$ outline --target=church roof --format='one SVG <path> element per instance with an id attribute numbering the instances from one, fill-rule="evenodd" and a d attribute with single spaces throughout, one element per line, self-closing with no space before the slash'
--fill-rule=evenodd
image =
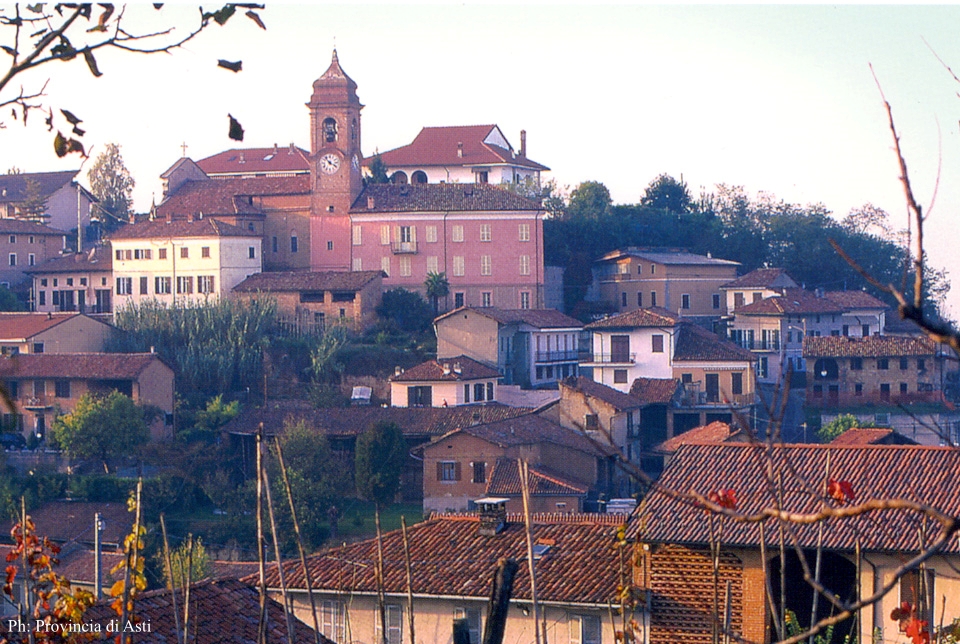
<path id="1" fill-rule="evenodd" d="M 288 147 L 278 147 L 231 149 L 197 161 L 197 165 L 209 176 L 264 174 L 309 174 L 310 168 L 307 158 L 307 152 L 291 143 Z"/>
<path id="2" fill-rule="evenodd" d="M 466 126 L 424 127 L 410 144 L 379 154 L 388 168 L 435 166 L 511 165 L 545 171 L 549 168 L 514 152 L 496 124 Z M 368 166 L 372 158 L 365 162 Z"/>
<path id="3" fill-rule="evenodd" d="M 416 184 L 412 185 L 372 184 L 365 187 L 351 208 L 351 214 L 394 212 L 469 211 L 534 211 L 543 209 L 539 203 L 493 185 L 485 184 Z"/>
<path id="4" fill-rule="evenodd" d="M 186 181 L 162 202 L 157 208 L 157 217 L 163 219 L 170 217 L 178 218 L 190 215 L 198 216 L 252 214 L 262 214 L 264 210 L 256 203 L 252 203 L 250 197 L 259 196 L 292 195 L 309 195 L 310 185 L 309 175 L 296 175 L 294 176 L 281 176 L 242 178 L 235 177 L 192 181 Z"/>

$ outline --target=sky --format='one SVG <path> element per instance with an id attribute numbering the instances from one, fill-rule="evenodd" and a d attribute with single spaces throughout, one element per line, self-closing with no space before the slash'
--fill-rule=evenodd
<path id="1" fill-rule="evenodd" d="M 28 90 L 46 84 L 48 103 L 84 118 L 84 141 L 94 157 L 108 142 L 120 143 L 125 162 L 136 180 L 135 207 L 143 212 L 162 197 L 159 175 L 185 153 L 196 160 L 236 146 L 309 145 L 308 102 L 314 80 L 326 70 L 335 46 L 343 69 L 356 81 L 362 103 L 362 147 L 366 156 L 409 143 L 423 126 L 497 123 L 516 149 L 521 128 L 527 130 L 528 156 L 552 169 L 547 177 L 570 189 L 586 179 L 604 182 L 616 203 L 636 203 L 651 180 L 662 172 L 685 180 L 695 196 L 723 182 L 799 204 L 822 203 L 838 217 L 868 202 L 887 210 L 897 228 L 907 227 L 907 213 L 881 92 L 891 104 L 917 198 L 926 207 L 930 263 L 960 280 L 960 91 L 946 64 L 960 72 L 960 6 L 824 5 L 579 5 L 469 4 L 268 5 L 261 13 L 266 32 L 238 13 L 225 27 L 215 27 L 170 55 L 101 54 L 97 59 L 103 76 L 94 79 L 81 60 L 38 68 L 16 79 Z M 33 114 L 27 128 L 0 113 L 0 170 L 46 171 L 81 168 L 79 156 L 57 159 L 42 119 Z M 159 14 L 145 4 L 128 8 L 129 27 L 173 25 L 181 32 L 196 20 L 196 7 L 168 4 Z M 243 124 L 247 134 L 242 145 L 228 139 L 228 112 Z M 960 281 L 948 298 L 948 312 L 960 319 Z M 243 71 L 236 74 L 215 66 L 217 59 L 243 60 Z"/>

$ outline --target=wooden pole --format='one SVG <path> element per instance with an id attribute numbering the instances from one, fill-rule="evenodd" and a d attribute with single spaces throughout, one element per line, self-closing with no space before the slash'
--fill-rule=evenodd
<path id="1" fill-rule="evenodd" d="M 401 515 L 401 526 L 406 575 L 408 606 L 408 616 L 411 644 L 416 644 L 414 622 L 414 605 L 412 575 L 412 570 L 405 516 Z M 454 644 L 456 644 L 456 628 L 454 631 Z"/>
<path id="2" fill-rule="evenodd" d="M 518 458 L 517 463 L 520 476 L 525 525 L 525 531 L 527 551 L 528 568 L 530 580 L 532 608 L 535 636 L 535 644 L 541 644 L 541 630 L 539 618 L 539 609 L 537 593 L 535 563 L 533 548 L 533 539 L 529 503 L 528 467 L 526 462 Z"/>
<path id="3" fill-rule="evenodd" d="M 295 630 L 287 590 L 281 556 L 271 490 L 268 473 L 264 466 L 262 475 L 267 503 L 268 515 L 270 523 L 271 533 L 281 591 L 288 637 L 288 642 L 295 642 Z"/>
<path id="4" fill-rule="evenodd" d="M 488 609 L 488 614 L 483 636 L 482 644 L 502 644 L 504 635 L 505 627 L 514 580 L 519 567 L 516 561 L 511 558 L 503 558 L 498 561 L 494 575 L 491 596 Z"/>
<path id="5" fill-rule="evenodd" d="M 171 592 L 172 606 L 174 615 L 177 640 L 178 644 L 183 644 L 186 634 L 186 630 L 181 630 L 181 625 L 179 612 L 177 607 L 176 592 L 176 581 L 174 577 L 167 533 L 164 516 L 161 512 L 160 519 L 162 534 L 164 551 L 164 560 L 167 573 L 167 578 L 171 586 Z"/>
<path id="6" fill-rule="evenodd" d="M 262 478 L 262 449 L 263 425 L 262 421 L 259 425 L 256 437 L 256 471 L 257 481 L 256 486 L 257 492 L 256 507 L 257 543 L 259 570 L 259 599 L 258 644 L 267 644 L 267 623 L 265 565 L 264 556 L 264 542 L 262 512 L 263 483 Z"/>

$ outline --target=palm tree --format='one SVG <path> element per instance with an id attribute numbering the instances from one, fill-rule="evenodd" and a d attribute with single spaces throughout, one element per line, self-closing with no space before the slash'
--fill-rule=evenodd
<path id="1" fill-rule="evenodd" d="M 439 312 L 439 300 L 448 296 L 449 292 L 449 282 L 444 272 L 437 273 L 435 272 L 429 272 L 426 277 L 424 284 L 426 289 L 426 293 L 433 306 L 435 317 Z"/>

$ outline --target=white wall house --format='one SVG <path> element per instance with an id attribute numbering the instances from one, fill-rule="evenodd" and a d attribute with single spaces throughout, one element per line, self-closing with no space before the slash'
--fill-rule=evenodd
<path id="1" fill-rule="evenodd" d="M 640 377 L 661 379 L 673 377 L 672 359 L 675 344 L 674 339 L 679 319 L 665 309 L 639 309 L 586 325 L 584 329 L 592 332 L 592 354 L 580 367 L 593 369 L 593 380 L 623 392 L 628 392 L 635 379 Z"/>

